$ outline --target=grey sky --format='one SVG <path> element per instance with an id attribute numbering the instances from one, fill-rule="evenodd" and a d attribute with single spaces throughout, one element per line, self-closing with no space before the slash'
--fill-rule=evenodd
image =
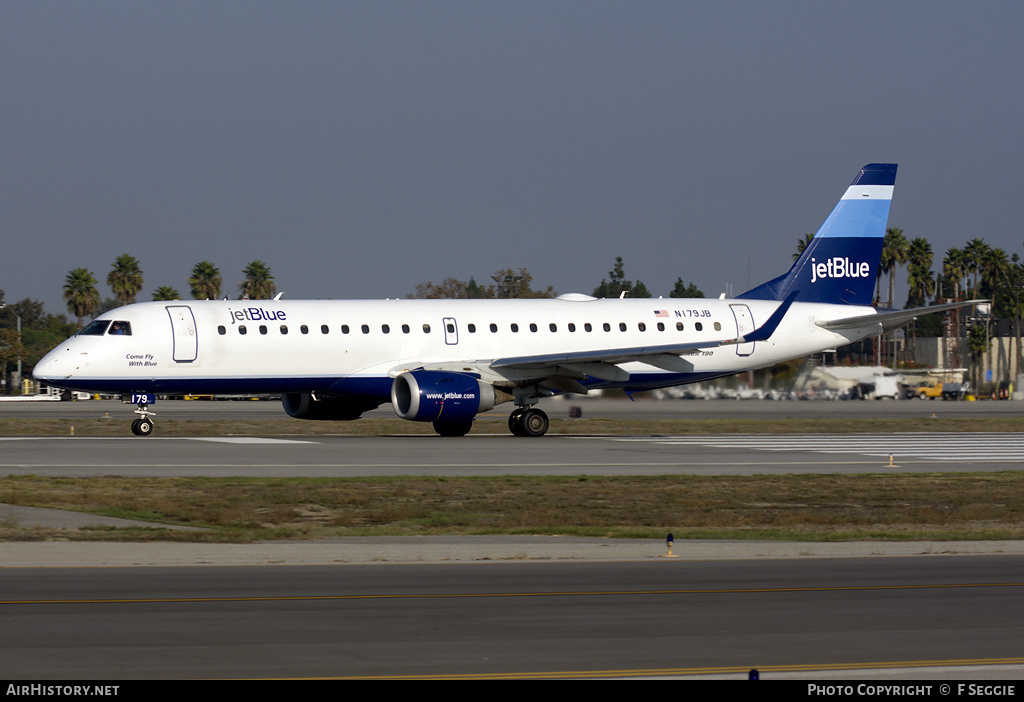
<path id="1" fill-rule="evenodd" d="M 627 276 L 666 296 L 678 276 L 712 294 L 741 291 L 787 269 L 799 238 L 816 229 L 862 165 L 879 160 L 901 164 L 889 224 L 931 241 L 938 261 L 945 250 L 975 237 L 1024 256 L 1019 192 L 1024 158 L 1021 133 L 1024 3 L 1014 2 L 287 2 L 62 2 L 7 0 L 0 4 L 0 285 L 9 301 L 31 296 L 62 312 L 62 281 L 71 268 L 87 266 L 103 284 L 115 257 L 130 252 L 144 267 L 146 300 L 160 284 L 188 293 L 188 272 L 200 259 L 213 261 L 236 296 L 246 262 L 263 259 L 287 298 L 400 297 L 419 282 L 452 276 L 485 282 L 497 268 L 526 266 L 540 285 L 589 293 L 623 255 Z"/>

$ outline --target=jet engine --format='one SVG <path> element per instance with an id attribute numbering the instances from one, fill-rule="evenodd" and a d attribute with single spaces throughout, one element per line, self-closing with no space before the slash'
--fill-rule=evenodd
<path id="1" fill-rule="evenodd" d="M 335 420 L 348 421 L 358 419 L 362 413 L 376 408 L 379 404 L 357 398 L 327 395 L 314 397 L 312 393 L 284 393 L 282 397 L 282 404 L 286 413 L 294 418 L 316 420 Z"/>
<path id="2" fill-rule="evenodd" d="M 418 370 L 405 372 L 397 376 L 393 382 L 391 396 L 395 413 L 401 418 L 414 421 L 451 422 L 470 422 L 479 413 L 493 408 L 495 404 L 495 390 L 493 386 L 467 374 L 439 371 Z"/>

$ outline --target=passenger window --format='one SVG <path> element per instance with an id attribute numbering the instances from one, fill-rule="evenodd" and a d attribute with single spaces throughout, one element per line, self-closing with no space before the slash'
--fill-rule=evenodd
<path id="1" fill-rule="evenodd" d="M 551 332 L 557 332 L 557 325 L 554 323 L 549 323 L 549 328 Z"/>
<path id="2" fill-rule="evenodd" d="M 280 326 L 280 331 L 282 335 L 286 335 L 288 332 L 288 328 L 285 324 Z"/>
<path id="3" fill-rule="evenodd" d="M 696 322 L 695 325 L 695 330 L 698 331 L 702 331 L 702 323 L 700 322 Z"/>
<path id="4" fill-rule="evenodd" d="M 714 329 L 717 331 L 721 331 L 721 323 L 716 321 L 715 323 L 714 321 Z"/>
<path id="5" fill-rule="evenodd" d="M 623 332 L 627 331 L 627 325 L 624 323 L 619 322 L 619 328 L 621 332 Z"/>
<path id="6" fill-rule="evenodd" d="M 609 323 L 603 323 L 603 328 L 605 332 L 609 332 L 611 328 Z"/>
<path id="7" fill-rule="evenodd" d="M 303 334 L 308 334 L 308 326 L 306 325 L 301 325 L 300 328 L 300 332 Z"/>
<path id="8" fill-rule="evenodd" d="M 382 327 L 382 331 L 385 335 L 390 333 L 390 329 L 389 325 L 383 323 Z"/>
<path id="9" fill-rule="evenodd" d="M 658 331 L 664 331 L 665 327 L 664 323 L 658 321 L 657 325 Z"/>
<path id="10" fill-rule="evenodd" d="M 538 327 L 535 323 L 531 323 L 529 326 L 531 332 L 536 332 L 538 331 Z"/>
<path id="11" fill-rule="evenodd" d="M 361 326 L 361 330 L 363 334 L 369 334 L 369 326 L 365 324 L 364 324 L 362 325 Z"/>
<path id="12" fill-rule="evenodd" d="M 476 325 L 471 323 L 466 326 L 470 334 L 471 333 L 475 333 L 476 331 Z"/>
<path id="13" fill-rule="evenodd" d="M 221 336 L 226 334 L 226 330 L 225 326 L 219 324 L 218 328 L 218 332 Z"/>
<path id="14" fill-rule="evenodd" d="M 569 323 L 568 326 L 568 331 L 571 332 L 575 332 L 576 330 L 576 325 L 573 323 Z"/>
<path id="15" fill-rule="evenodd" d="M 489 326 L 490 330 L 492 333 L 496 333 L 498 331 L 498 327 L 495 323 L 491 323 Z"/>
<path id="16" fill-rule="evenodd" d="M 341 330 L 343 334 L 348 334 L 350 333 L 350 329 L 348 325 L 341 325 Z"/>
<path id="17" fill-rule="evenodd" d="M 410 333 L 410 328 L 408 324 L 403 324 L 402 327 L 402 332 L 406 334 Z"/>
<path id="18" fill-rule="evenodd" d="M 430 325 L 428 324 L 423 324 L 423 332 L 429 334 L 431 330 Z"/>
<path id="19" fill-rule="evenodd" d="M 240 335 L 244 335 L 248 332 L 245 325 L 239 325 L 238 330 Z"/>
<path id="20" fill-rule="evenodd" d="M 646 331 L 646 327 L 645 323 L 641 322 L 638 325 L 639 331 L 643 332 Z"/>
<path id="21" fill-rule="evenodd" d="M 514 323 L 510 324 L 510 328 L 513 333 L 517 333 L 519 329 L 518 324 Z"/>
<path id="22" fill-rule="evenodd" d="M 590 332 L 592 331 L 592 327 L 591 323 L 585 323 L 584 328 L 586 332 Z"/>
<path id="23" fill-rule="evenodd" d="M 677 322 L 676 324 L 676 328 L 678 331 L 682 331 L 684 328 L 684 326 L 682 322 Z"/>
<path id="24" fill-rule="evenodd" d="M 446 329 L 447 333 L 451 334 L 455 332 L 455 328 L 454 324 L 450 323 L 446 324 Z"/>
<path id="25" fill-rule="evenodd" d="M 325 324 L 326 325 L 321 325 L 321 333 L 325 335 L 329 333 L 329 326 Z"/>
<path id="26" fill-rule="evenodd" d="M 266 326 L 264 325 L 259 325 L 259 330 L 262 335 L 266 335 L 268 330 Z"/>

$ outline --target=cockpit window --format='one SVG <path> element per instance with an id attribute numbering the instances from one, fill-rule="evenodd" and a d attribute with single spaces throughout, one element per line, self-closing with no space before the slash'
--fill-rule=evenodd
<path id="1" fill-rule="evenodd" d="M 131 335 L 131 324 L 127 321 L 113 321 L 107 334 L 114 335 Z"/>
<path id="2" fill-rule="evenodd" d="M 78 332 L 78 335 L 103 335 L 110 323 L 110 320 L 94 320 L 89 324 Z"/>

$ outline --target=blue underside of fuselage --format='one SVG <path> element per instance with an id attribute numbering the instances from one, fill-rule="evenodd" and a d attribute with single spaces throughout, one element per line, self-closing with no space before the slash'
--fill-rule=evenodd
<path id="1" fill-rule="evenodd" d="M 280 378 L 231 378 L 177 379 L 171 378 L 138 380 L 124 379 L 42 379 L 46 384 L 65 389 L 106 394 L 154 393 L 164 395 L 208 394 L 219 395 L 245 395 L 320 392 L 363 398 L 381 403 L 390 401 L 393 380 L 386 376 L 364 376 L 340 379 L 328 377 Z M 590 389 L 619 388 L 629 391 L 643 391 L 710 380 L 732 374 L 727 372 L 693 373 L 658 373 L 631 374 L 628 382 L 612 382 L 590 379 L 581 383 Z"/>

